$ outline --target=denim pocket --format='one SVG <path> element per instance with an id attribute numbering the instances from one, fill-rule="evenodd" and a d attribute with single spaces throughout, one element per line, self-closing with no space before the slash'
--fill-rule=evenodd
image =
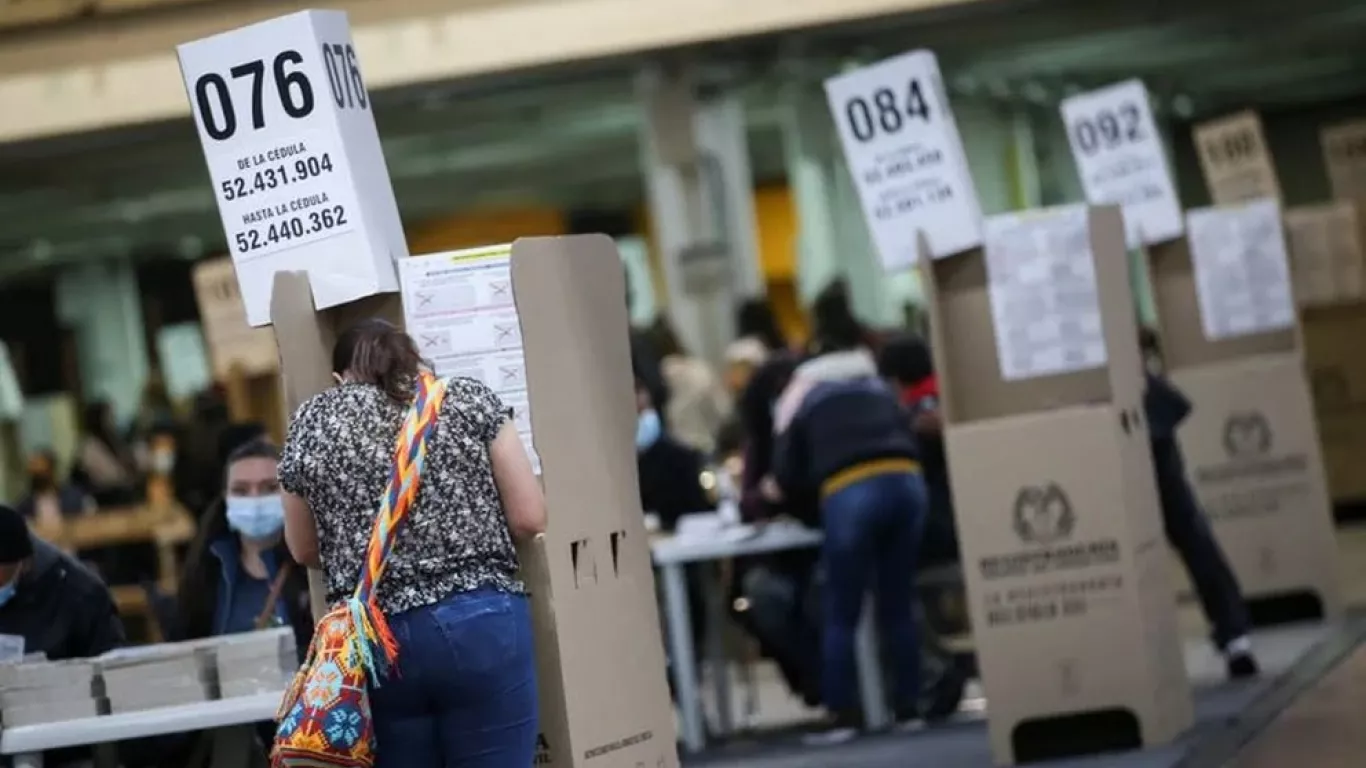
<path id="1" fill-rule="evenodd" d="M 526 640 L 517 597 L 501 592 L 483 590 L 452 596 L 438 605 L 433 612 L 433 618 L 451 654 L 454 668 L 468 674 L 479 674 L 503 668 L 515 658 L 519 648 Z"/>

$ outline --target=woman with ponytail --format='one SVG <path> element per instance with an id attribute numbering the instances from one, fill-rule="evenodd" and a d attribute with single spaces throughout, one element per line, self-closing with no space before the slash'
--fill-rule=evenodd
<path id="1" fill-rule="evenodd" d="M 378 767 L 502 768 L 533 763 L 537 736 L 536 685 L 528 598 L 520 580 L 514 543 L 545 531 L 546 510 L 539 484 L 507 408 L 485 384 L 458 377 L 448 381 L 425 438 L 425 459 L 417 461 L 418 484 L 374 579 L 373 604 L 382 614 L 394 657 L 387 673 L 369 690 Z M 306 401 L 293 416 L 278 469 L 285 507 L 285 539 L 298 562 L 324 570 L 329 605 L 343 604 L 376 570 L 366 557 L 381 500 L 389 488 L 400 430 L 419 390 L 431 391 L 432 376 L 409 335 L 378 319 L 359 322 L 339 336 L 331 363 L 337 386 Z"/>

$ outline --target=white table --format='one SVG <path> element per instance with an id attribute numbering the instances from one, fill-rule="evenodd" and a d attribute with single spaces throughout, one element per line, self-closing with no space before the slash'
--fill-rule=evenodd
<path id="1" fill-rule="evenodd" d="M 49 750 L 95 745 L 155 736 L 231 727 L 273 720 L 284 692 L 274 692 L 150 710 L 9 728 L 0 731 L 0 755 L 13 755 L 15 768 L 42 768 L 42 753 Z"/>
<path id="2" fill-rule="evenodd" d="M 680 714 L 683 746 L 692 753 L 705 748 L 706 735 L 693 638 L 685 565 L 818 547 L 824 542 L 822 532 L 796 524 L 776 522 L 756 527 L 745 526 L 723 529 L 709 535 L 665 537 L 651 544 L 654 565 L 662 574 L 668 641 L 672 663 L 672 673 Z M 856 648 L 861 696 L 867 724 L 871 729 L 889 725 L 890 719 L 883 695 L 881 673 L 874 640 L 872 611 L 863 611 Z M 717 643 L 710 643 L 718 692 L 718 709 L 724 730 L 731 724 L 729 687 L 723 654 Z M 718 595 L 709 595 L 710 629 L 717 630 L 725 619 L 724 600 Z"/>

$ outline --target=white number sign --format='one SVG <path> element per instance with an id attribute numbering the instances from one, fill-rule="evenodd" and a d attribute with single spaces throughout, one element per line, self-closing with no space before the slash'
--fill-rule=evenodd
<path id="1" fill-rule="evenodd" d="M 267 325 L 274 272 L 282 270 L 308 271 L 316 305 L 321 309 L 398 288 L 394 260 L 408 255 L 366 88 L 345 13 L 330 11 L 304 11 L 179 46 L 178 51 L 183 77 L 213 183 L 229 249 L 234 260 L 249 323 L 254 326 Z"/>
<path id="2" fill-rule="evenodd" d="M 1078 167 L 1087 201 L 1095 205 L 1121 205 L 1124 214 L 1128 246 L 1152 244 L 1180 237 L 1183 232 L 1182 212 L 1160 136 L 1157 130 L 1146 89 L 1140 80 L 1131 80 L 1071 97 L 1062 102 L 1061 111 L 1073 156 Z"/>
<path id="3" fill-rule="evenodd" d="M 923 232 L 934 257 L 941 258 L 981 245 L 980 209 L 957 128 L 944 89 L 934 53 L 918 50 L 825 81 L 826 94 L 851 173 L 859 190 L 862 206 L 883 266 L 888 271 L 906 269 L 918 261 L 918 235 Z"/>

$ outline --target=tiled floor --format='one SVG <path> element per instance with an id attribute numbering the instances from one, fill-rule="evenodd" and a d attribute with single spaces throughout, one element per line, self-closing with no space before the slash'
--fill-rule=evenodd
<path id="1" fill-rule="evenodd" d="M 1195 606 L 1187 602 L 1181 609 L 1183 631 L 1187 638 L 1187 665 L 1196 689 L 1200 724 L 1182 742 L 1160 750 L 1052 764 L 1057 768 L 1168 768 L 1214 768 L 1225 764 L 1198 762 L 1196 745 L 1216 733 L 1224 735 L 1256 702 L 1272 698 L 1273 678 L 1291 670 L 1333 628 L 1317 627 L 1283 628 L 1258 635 L 1257 648 L 1268 674 L 1263 682 L 1250 686 L 1221 686 L 1222 663 L 1203 638 L 1207 629 Z M 1238 756 L 1233 768 L 1339 768 L 1366 766 L 1366 649 L 1365 645 L 1314 688 L 1304 694 Z M 844 747 L 820 750 L 804 749 L 794 737 L 738 739 L 725 748 L 686 762 L 711 768 L 895 768 L 990 765 L 982 715 L 968 715 L 959 724 L 931 732 L 870 737 Z M 760 730 L 807 721 L 817 715 L 789 696 L 773 670 L 761 665 L 754 670 L 752 686 L 736 686 L 734 712 L 749 713 L 745 725 Z M 1349 605 L 1366 606 L 1366 526 L 1360 525 L 1339 529 L 1340 562 L 1346 599 Z"/>
<path id="2" fill-rule="evenodd" d="M 1241 752 L 1233 764 L 1233 768 L 1358 768 L 1366 764 L 1366 648 L 1365 645 L 1304 694 Z"/>

